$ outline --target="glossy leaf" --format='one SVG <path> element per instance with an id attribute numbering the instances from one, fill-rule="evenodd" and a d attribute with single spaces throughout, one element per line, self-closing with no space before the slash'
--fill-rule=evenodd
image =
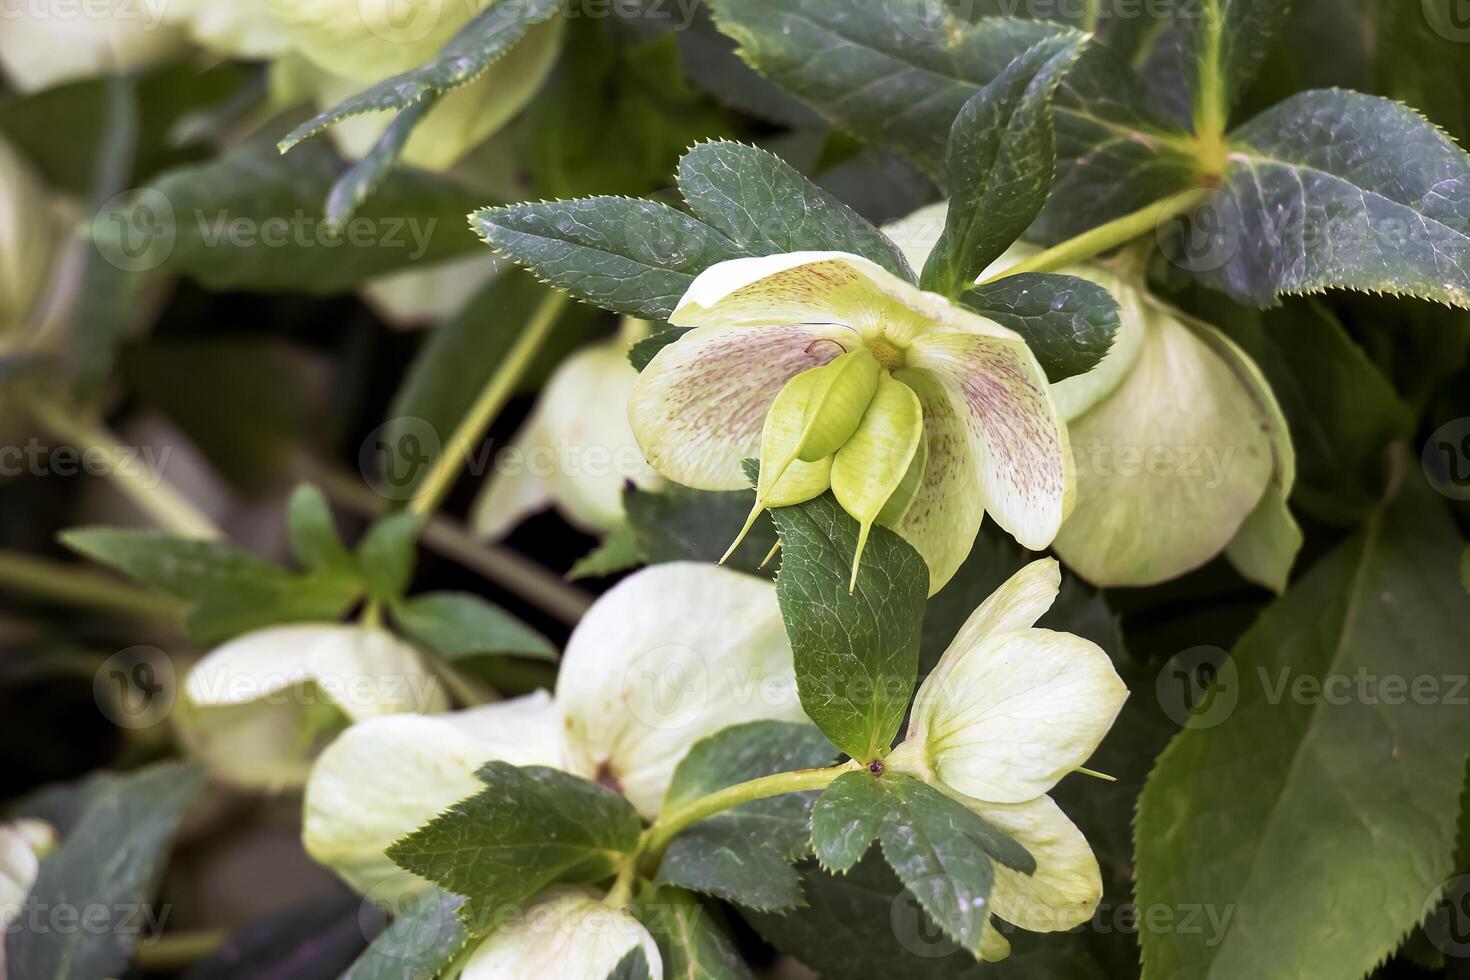
<path id="1" fill-rule="evenodd" d="M 1020 334 L 1037 357 L 1051 384 L 1087 372 L 1097 365 L 1111 348 L 1119 326 L 1119 304 L 1105 288 L 1079 277 L 1042 273 L 1023 273 L 980 285 L 963 294 L 962 301 L 968 308 Z"/>
<path id="2" fill-rule="evenodd" d="M 556 660 L 556 650 L 547 639 L 500 608 L 473 594 L 452 592 L 437 592 L 417 595 L 394 605 L 392 618 L 407 636 L 422 643 L 445 658 L 453 660 L 480 655 L 512 655 L 543 660 Z"/>

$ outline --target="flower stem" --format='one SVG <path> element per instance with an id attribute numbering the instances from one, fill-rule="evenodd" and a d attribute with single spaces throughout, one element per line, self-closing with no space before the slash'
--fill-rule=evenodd
<path id="1" fill-rule="evenodd" d="M 1133 213 L 1104 224 L 1046 250 L 984 281 L 988 282 L 1022 273 L 1050 272 L 1090 259 L 1131 241 L 1153 230 L 1164 220 L 1193 208 L 1215 193 L 1214 188 L 1197 188 L 1153 203 Z"/>
<path id="2" fill-rule="evenodd" d="M 0 551 L 0 586 L 19 593 L 72 606 L 146 619 L 170 621 L 177 626 L 183 611 L 183 604 L 169 597 L 116 580 L 110 576 L 63 562 L 57 562 L 11 551 Z"/>
<path id="3" fill-rule="evenodd" d="M 75 449 L 96 454 L 101 457 L 104 471 L 114 484 L 163 529 L 187 537 L 211 539 L 220 537 L 220 532 L 213 522 L 165 481 L 161 473 L 140 472 L 137 462 L 118 446 L 116 438 L 102 426 L 87 422 L 58 405 L 41 398 L 33 398 L 26 406 L 38 422 L 54 436 L 67 442 Z"/>
<path id="4" fill-rule="evenodd" d="M 550 333 L 567 301 L 566 294 L 554 290 L 540 304 L 511 349 L 492 375 L 472 406 L 444 447 L 408 505 L 409 512 L 426 516 L 433 513 L 451 488 L 465 459 L 480 441 L 513 392 L 521 377 Z"/>
<path id="5" fill-rule="evenodd" d="M 181 969 L 209 955 L 219 948 L 228 939 L 228 931 L 223 929 L 205 929 L 168 934 L 153 941 L 139 943 L 135 950 L 135 961 L 138 966 L 148 971 L 169 971 Z"/>

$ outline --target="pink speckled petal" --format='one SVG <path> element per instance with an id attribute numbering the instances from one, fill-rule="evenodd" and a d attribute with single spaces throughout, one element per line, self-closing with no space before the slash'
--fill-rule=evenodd
<path id="1" fill-rule="evenodd" d="M 799 372 L 823 365 L 859 344 L 857 336 L 848 328 L 821 323 L 738 327 L 712 326 L 697 328 L 661 350 L 640 376 L 628 404 L 629 419 L 638 442 L 655 471 L 680 484 L 704 490 L 734 490 L 750 488 L 740 462 L 758 455 L 760 435 L 770 404 L 783 386 Z"/>
<path id="2" fill-rule="evenodd" d="M 996 521 L 1025 547 L 1039 551 L 1049 546 L 1073 505 L 1074 485 L 1066 426 L 1051 399 L 1044 372 L 1023 341 L 974 332 L 942 330 L 917 336 L 908 354 L 908 364 L 937 374 L 956 401 L 956 411 L 966 422 L 984 494 L 984 505 Z"/>

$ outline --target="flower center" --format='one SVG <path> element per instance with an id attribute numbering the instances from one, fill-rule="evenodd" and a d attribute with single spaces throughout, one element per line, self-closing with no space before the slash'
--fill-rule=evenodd
<path id="1" fill-rule="evenodd" d="M 865 338 L 864 345 L 880 367 L 889 372 L 897 371 L 905 365 L 904 351 L 882 337 Z"/>

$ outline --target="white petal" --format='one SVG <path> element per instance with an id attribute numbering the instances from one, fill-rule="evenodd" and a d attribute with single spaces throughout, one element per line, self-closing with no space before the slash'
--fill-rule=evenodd
<path id="1" fill-rule="evenodd" d="M 283 30 L 270 12 L 268 0 L 170 0 L 165 9 L 165 17 L 168 21 L 182 24 L 195 42 L 217 54 L 251 60 L 261 60 L 285 55 L 289 49 L 289 43 Z"/>
<path id="2" fill-rule="evenodd" d="M 356 889 L 385 904 L 396 905 L 397 900 L 426 886 L 427 882 L 398 868 L 384 853 L 385 848 L 453 804 L 487 788 L 474 774 L 485 763 L 497 759 L 520 765 L 560 765 L 558 715 L 547 693 L 540 693 L 451 714 L 432 716 L 406 714 L 370 719 L 348 728 L 324 750 L 310 771 L 304 798 L 303 844 L 314 859 L 332 868 Z"/>
<path id="3" fill-rule="evenodd" d="M 1035 932 L 1067 931 L 1090 920 L 1102 896 L 1102 881 L 1098 863 L 1084 835 L 1048 796 L 1043 796 L 1023 803 L 1006 805 L 964 800 L 970 808 L 1020 843 L 1037 862 L 1034 874 L 1026 875 L 995 863 L 995 882 L 990 898 L 992 912 L 1010 924 Z"/>
<path id="4" fill-rule="evenodd" d="M 750 488 L 740 463 L 758 454 L 760 435 L 770 405 L 781 388 L 796 374 L 825 364 L 856 344 L 856 337 L 845 327 L 814 324 L 752 327 L 699 327 L 661 350 L 638 377 L 629 400 L 628 417 L 640 447 L 655 471 L 681 484 L 704 490 L 733 490 Z"/>
<path id="5" fill-rule="evenodd" d="M 13 85 L 23 93 L 39 91 L 65 82 L 116 73 L 131 73 L 146 69 L 187 51 L 187 40 L 183 31 L 173 24 L 160 24 L 153 5 L 114 0 L 95 0 L 85 10 L 73 8 L 71 16 L 61 16 L 61 11 L 42 5 L 35 8 L 23 6 L 8 8 L 0 19 L 0 62 Z M 37 16 L 27 10 L 40 10 Z"/>
<path id="6" fill-rule="evenodd" d="M 604 980 L 632 949 L 642 946 L 651 977 L 663 977 L 663 963 L 655 942 L 645 928 L 629 914 L 603 904 L 591 890 L 566 888 L 550 890 L 508 923 L 497 928 L 465 963 L 462 980 Z"/>
<path id="7" fill-rule="evenodd" d="M 20 911 L 36 879 L 41 857 L 55 847 L 57 839 L 55 829 L 45 822 L 31 819 L 23 819 L 0 824 L 0 936 L 5 935 L 5 928 Z M 4 956 L 0 950 L 0 976 L 3 976 Z"/>
<path id="8" fill-rule="evenodd" d="M 718 566 L 683 562 L 653 566 L 628 577 L 599 599 L 579 623 L 567 645 L 555 695 L 564 716 L 569 770 L 619 786 L 646 818 L 657 814 L 674 768 L 694 742 L 733 724 L 764 719 L 806 721 L 797 696 L 791 654 L 772 583 Z"/>
<path id="9" fill-rule="evenodd" d="M 643 456 L 628 420 L 627 407 L 639 374 L 627 360 L 627 345 L 616 339 L 578 351 L 561 364 L 546 385 L 530 418 L 505 451 L 496 455 L 496 470 L 475 509 L 473 521 L 476 532 L 491 537 L 502 535 L 527 515 L 551 503 L 574 525 L 590 532 L 607 532 L 623 520 L 622 491 L 628 480 L 647 488 L 659 480 Z"/>
<path id="10" fill-rule="evenodd" d="M 930 370 L 942 379 L 955 402 L 956 413 L 967 422 L 985 496 L 985 506 L 997 523 L 1031 551 L 1048 547 L 1073 503 L 1073 482 L 1069 464 L 1067 428 L 1050 397 L 1045 377 L 1033 354 L 1021 340 L 969 331 L 934 331 L 916 338 L 908 356 L 909 365 Z"/>
<path id="11" fill-rule="evenodd" d="M 1128 693 L 1107 655 L 1097 645 L 1074 635 L 1033 628 L 991 635 L 969 650 L 953 651 L 946 676 L 926 688 L 924 698 L 916 702 L 910 740 L 919 739 L 927 764 L 940 781 L 960 794 L 988 802 L 1017 803 L 1034 799 L 1087 760 L 1109 729 Z"/>
<path id="12" fill-rule="evenodd" d="M 1056 551 L 1067 565 L 1095 584 L 1141 586 L 1168 580 L 1204 564 L 1225 548 L 1260 501 L 1276 467 L 1266 414 L 1228 364 L 1176 313 L 1151 302 L 1144 347 L 1135 366 L 1111 395 L 1070 423 L 1078 480 L 1077 508 L 1055 541 Z"/>

